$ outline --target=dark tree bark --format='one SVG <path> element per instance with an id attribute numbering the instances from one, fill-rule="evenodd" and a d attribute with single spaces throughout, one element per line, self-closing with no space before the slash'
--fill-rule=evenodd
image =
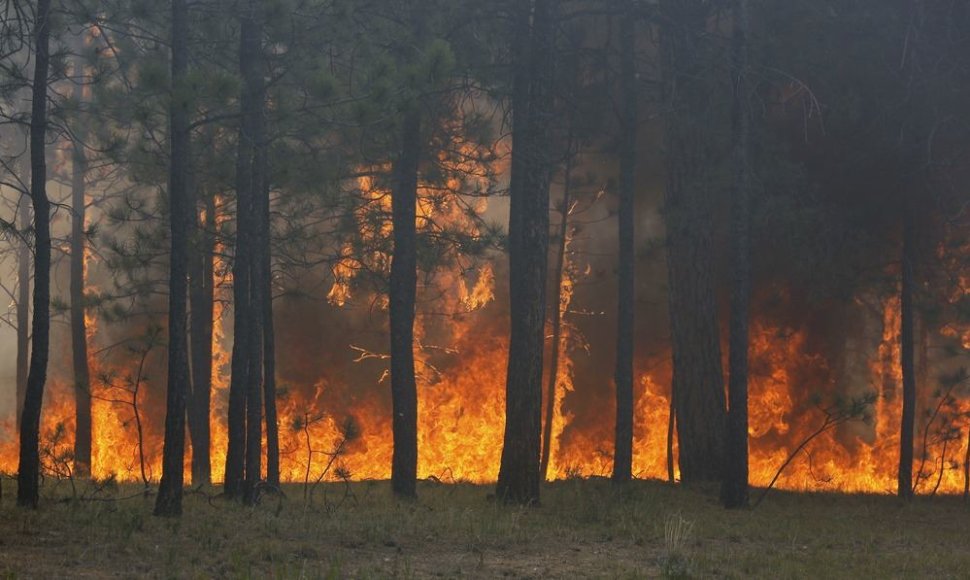
<path id="1" fill-rule="evenodd" d="M 903 396 L 897 495 L 904 499 L 912 499 L 914 491 L 912 475 L 916 405 L 916 375 L 914 335 L 915 331 L 915 312 L 914 303 L 916 248 L 915 225 L 912 211 L 908 208 L 903 219 L 901 290 L 901 361 L 903 380 Z"/>
<path id="2" fill-rule="evenodd" d="M 249 382 L 246 395 L 246 441 L 245 476 L 243 490 L 243 502 L 247 505 L 254 505 L 257 500 L 257 487 L 261 479 L 262 455 L 262 424 L 263 416 L 262 383 L 261 379 L 262 363 L 261 349 L 262 345 L 262 331 L 260 320 L 255 320 L 253 326 L 253 335 L 247 338 L 247 342 L 251 342 L 248 349 L 251 354 L 249 362 Z M 254 296 L 252 312 L 258 317 L 260 316 L 260 304 L 254 288 Z"/>
<path id="3" fill-rule="evenodd" d="M 733 282 L 731 289 L 731 313 L 729 335 L 729 409 L 727 421 L 725 471 L 721 489 L 721 501 L 726 508 L 739 508 L 747 506 L 749 498 L 748 471 L 748 373 L 750 304 L 751 284 L 750 196 L 751 186 L 749 159 L 750 123 L 747 95 L 747 84 L 749 17 L 747 0 L 736 0 L 732 41 L 732 70 L 733 92 L 732 115 L 732 141 L 735 169 L 732 203 L 732 236 Z"/>
<path id="4" fill-rule="evenodd" d="M 248 441 L 249 434 L 259 429 L 262 417 L 256 415 L 254 394 L 259 392 L 261 367 L 255 365 L 259 355 L 252 346 L 261 340 L 258 312 L 254 301 L 257 223 L 256 167 L 254 161 L 257 154 L 257 135 L 260 129 L 261 87 L 262 83 L 258 66 L 261 32 L 254 13 L 255 7 L 251 2 L 241 20 L 239 65 L 243 81 L 240 103 L 241 118 L 236 167 L 237 212 L 236 247 L 233 266 L 234 315 L 234 341 L 232 354 L 228 417 L 229 436 L 224 489 L 226 495 L 231 498 L 242 496 L 245 501 L 252 490 L 249 479 L 254 473 L 247 466 L 251 446 L 261 446 L 261 440 Z M 257 416 L 257 425 L 253 426 L 249 418 Z"/>
<path id="5" fill-rule="evenodd" d="M 254 98 L 252 180 L 249 195 L 251 199 L 246 209 L 252 213 L 247 221 L 251 228 L 244 235 L 251 231 L 252 241 L 245 258 L 248 263 L 250 288 L 250 302 L 248 308 L 253 317 L 251 333 L 246 337 L 249 367 L 247 391 L 246 442 L 246 458 L 243 500 L 246 505 L 254 505 L 258 499 L 257 485 L 261 481 L 262 453 L 263 390 L 263 367 L 262 348 L 265 340 L 262 317 L 264 310 L 263 292 L 265 285 L 262 270 L 264 247 L 268 242 L 268 231 L 264 230 L 262 219 L 263 197 L 269 193 L 265 188 L 267 165 L 266 133 L 264 112 L 265 88 L 263 79 L 261 46 L 262 28 L 256 14 L 257 3 L 253 3 L 250 25 L 242 24 L 246 30 L 243 42 L 248 45 L 240 54 L 249 55 L 247 65 L 243 67 L 243 79 Z"/>
<path id="6" fill-rule="evenodd" d="M 261 300 L 263 281 L 259 275 L 262 249 L 259 198 L 264 187 L 264 173 L 266 169 L 265 129 L 263 115 L 265 88 L 263 80 L 261 46 L 262 28 L 258 18 L 258 2 L 250 2 L 241 17 L 239 65 L 243 83 L 240 102 L 241 116 L 237 163 L 237 231 L 234 264 L 234 318 L 235 322 L 229 407 L 229 452 L 227 458 L 225 492 L 230 498 L 240 494 L 245 504 L 256 502 L 257 485 L 261 477 L 262 413 L 262 348 L 264 340 L 261 318 L 264 306 Z"/>
<path id="7" fill-rule="evenodd" d="M 618 279 L 616 357 L 614 375 L 616 394 L 616 407 L 613 482 L 626 482 L 632 478 L 634 402 L 633 391 L 634 368 L 635 276 L 635 177 L 637 161 L 638 105 L 635 53 L 636 35 L 635 3 L 629 0 L 620 26 L 621 56 L 621 129 L 618 223 Z"/>
<path id="8" fill-rule="evenodd" d="M 214 289 L 215 211 L 214 199 L 206 194 L 204 201 L 204 221 L 197 224 L 194 240 L 195 255 L 191 257 L 189 276 L 190 280 L 190 328 L 191 350 L 192 392 L 188 410 L 188 419 L 192 450 L 191 468 L 193 485 L 211 484 L 211 463 L 210 454 L 211 436 L 210 419 L 213 337 Z"/>
<path id="9" fill-rule="evenodd" d="M 247 387 L 250 381 L 245 338 L 254 332 L 248 310 L 249 299 L 249 279 L 248 270 L 243 263 L 241 245 L 246 245 L 237 229 L 237 237 L 235 257 L 233 265 L 233 297 L 234 339 L 231 357 L 231 373 L 228 400 L 228 442 L 224 481 L 224 494 L 229 498 L 238 498 L 242 492 L 245 466 L 246 432 L 246 411 Z M 241 169 L 242 163 L 237 163 L 237 184 L 247 179 L 241 173 L 251 171 L 251 166 L 246 162 L 247 169 Z M 249 146 L 241 139 L 239 145 L 240 157 Z M 238 196 L 241 190 L 237 189 L 237 208 L 240 203 Z M 240 218 L 237 222 L 241 230 Z"/>
<path id="10" fill-rule="evenodd" d="M 421 139 L 421 116 L 417 108 L 406 113 L 401 134 L 400 153 L 394 167 L 394 184 L 392 194 L 392 210 L 394 245 L 390 277 L 390 313 L 391 385 L 393 420 L 392 491 L 399 497 L 412 498 L 416 496 L 417 457 L 417 395 L 415 373 L 413 328 L 414 324 L 417 276 L 417 254 L 416 211 L 419 168 L 422 148 Z"/>
<path id="11" fill-rule="evenodd" d="M 184 477 L 186 402 L 190 378 L 188 354 L 187 313 L 189 242 L 194 221 L 188 186 L 190 147 L 189 99 L 182 91 L 188 69 L 188 8 L 186 0 L 172 0 L 171 59 L 172 97 L 170 108 L 170 149 L 169 202 L 171 248 L 169 282 L 168 343 L 168 376 L 162 474 L 154 515 L 168 517 L 181 515 Z"/>
<path id="12" fill-rule="evenodd" d="M 47 86 L 50 62 L 49 45 L 51 17 L 51 0 L 37 0 L 35 30 L 34 77 L 32 83 L 32 105 L 30 123 L 30 151 L 31 173 L 30 195 L 33 207 L 34 223 L 34 279 L 30 361 L 21 420 L 17 502 L 18 506 L 36 508 L 39 500 L 39 430 L 49 355 L 50 321 L 50 274 L 51 260 L 50 203 L 47 196 L 45 146 L 47 126 Z"/>
<path id="13" fill-rule="evenodd" d="M 662 0 L 663 23 L 661 45 L 667 115 L 665 133 L 667 184 L 665 195 L 665 218 L 667 229 L 668 294 L 673 354 L 673 395 L 675 403 L 681 479 L 685 482 L 718 481 L 722 478 L 725 424 L 725 402 L 717 310 L 713 274 L 711 195 L 702 176 L 713 155 L 710 150 L 707 118 L 710 114 L 710 88 L 705 81 L 703 49 L 708 3 L 697 0 Z"/>
<path id="14" fill-rule="evenodd" d="M 269 135 L 266 104 L 266 87 L 260 71 L 256 69 L 250 82 L 258 96 L 258 114 L 257 118 L 254 159 L 255 217 L 257 228 L 256 248 L 254 263 L 254 285 L 253 308 L 258 313 L 261 332 L 252 347 L 255 353 L 261 351 L 264 416 L 266 431 L 267 483 L 278 488 L 280 482 L 279 466 L 280 458 L 279 429 L 276 402 L 277 391 L 276 382 L 275 334 L 273 310 L 273 294 L 271 212 L 271 175 L 269 163 Z M 258 44 L 255 49 L 260 52 L 258 63 L 263 64 L 261 48 Z M 259 366 L 254 366 L 254 376 L 259 377 Z"/>
<path id="15" fill-rule="evenodd" d="M 549 375 L 547 379 L 545 413 L 543 424 L 540 469 L 541 481 L 548 479 L 548 468 L 551 457 L 552 424 L 555 416 L 555 403 L 559 372 L 559 364 L 561 349 L 562 323 L 562 279 L 565 266 L 565 255 L 568 239 L 568 228 L 571 203 L 571 190 L 572 156 L 567 161 L 564 173 L 564 185 L 557 239 L 552 315 L 552 332 L 550 354 Z"/>
<path id="16" fill-rule="evenodd" d="M 16 313 L 17 319 L 17 347 L 16 378 L 17 382 L 16 391 L 16 426 L 19 432 L 20 427 L 28 377 L 30 338 L 29 302 L 30 298 L 30 248 L 27 242 L 22 240 L 18 249 L 18 283 Z M 18 205 L 19 220 L 18 229 L 22 235 L 26 236 L 30 221 L 30 213 L 28 205 L 22 201 Z"/>
<path id="17" fill-rule="evenodd" d="M 267 471 L 266 479 L 268 484 L 278 487 L 280 483 L 279 466 L 279 430 L 276 397 L 275 333 L 273 310 L 273 290 L 269 172 L 268 167 L 263 170 L 263 183 L 261 187 L 260 206 L 260 241 L 261 247 L 260 264 L 263 338 L 263 393 L 265 410 Z"/>
<path id="18" fill-rule="evenodd" d="M 91 472 L 92 438 L 92 404 L 87 342 L 87 329 L 85 317 L 85 245 L 86 193 L 85 179 L 87 171 L 87 163 L 83 142 L 84 131 L 79 126 L 74 135 L 80 138 L 72 146 L 72 211 L 70 281 L 70 317 L 75 396 L 75 418 L 74 467 L 75 475 L 82 477 L 89 476 Z M 74 97 L 79 103 L 83 98 L 83 86 L 79 82 L 74 89 Z M 82 70 L 83 62 L 79 57 L 75 62 L 78 70 Z"/>
<path id="19" fill-rule="evenodd" d="M 497 486 L 497 496 L 507 502 L 533 504 L 539 501 L 543 353 L 549 228 L 549 185 L 551 165 L 548 158 L 548 130 L 553 112 L 551 93 L 552 68 L 554 63 L 554 12 L 558 3 L 554 0 L 516 3 L 513 56 L 513 144 L 511 164 L 509 237 L 511 327 L 506 392 L 506 421 L 500 469 Z"/>

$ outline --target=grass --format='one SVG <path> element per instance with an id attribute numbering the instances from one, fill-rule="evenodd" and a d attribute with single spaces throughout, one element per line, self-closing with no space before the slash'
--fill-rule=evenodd
<path id="1" fill-rule="evenodd" d="M 602 480 L 572 480 L 546 485 L 541 508 L 505 507 L 487 499 L 491 487 L 421 483 L 418 502 L 396 502 L 384 482 L 351 483 L 352 497 L 346 498 L 340 485 L 318 490 L 311 506 L 304 503 L 300 486 L 285 487 L 286 498 L 268 496 L 254 509 L 197 494 L 187 495 L 182 519 L 161 519 L 151 516 L 152 500 L 125 486 L 110 492 L 121 501 L 75 501 L 62 497 L 67 488 L 47 490 L 40 511 L 27 511 L 13 507 L 13 486 L 7 480 L 0 510 L 0 575 L 7 578 L 98 577 L 155 578 L 398 578 L 451 577 L 572 578 L 704 577 L 759 578 L 965 578 L 970 576 L 970 508 L 958 497 L 925 498 L 906 505 L 892 497 L 775 493 L 755 511 L 730 512 L 719 508 L 714 490 L 677 488 L 656 482 L 637 482 L 619 489 Z"/>

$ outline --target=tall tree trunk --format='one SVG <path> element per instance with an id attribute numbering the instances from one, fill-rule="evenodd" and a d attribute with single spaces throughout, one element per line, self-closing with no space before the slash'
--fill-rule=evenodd
<path id="1" fill-rule="evenodd" d="M 228 400 L 228 442 L 224 480 L 224 494 L 230 498 L 238 498 L 242 492 L 245 466 L 246 434 L 246 404 L 250 370 L 245 338 L 253 332 L 249 310 L 249 274 L 244 262 L 245 236 L 241 232 L 241 203 L 242 190 L 238 188 L 239 183 L 249 180 L 242 173 L 251 171 L 251 164 L 240 161 L 237 165 L 237 215 L 239 215 L 237 233 L 236 248 L 232 271 L 233 275 L 233 303 L 234 337 L 231 359 L 231 373 Z M 250 148 L 241 138 L 238 146 L 240 157 L 243 157 L 243 150 Z"/>
<path id="2" fill-rule="evenodd" d="M 16 312 L 17 320 L 16 404 L 15 410 L 16 418 L 16 426 L 19 432 L 27 385 L 30 344 L 30 322 L 29 318 L 30 308 L 30 247 L 26 241 L 21 241 L 18 250 L 18 283 Z M 18 210 L 19 218 L 18 229 L 22 236 L 26 236 L 30 221 L 30 211 L 28 205 L 21 200 L 18 204 Z"/>
<path id="3" fill-rule="evenodd" d="M 419 167 L 422 147 L 420 112 L 416 108 L 406 114 L 401 133 L 400 153 L 394 168 L 394 188 L 392 194 L 392 205 L 394 248 L 390 278 L 390 313 L 391 385 L 393 421 L 392 489 L 395 495 L 408 498 L 416 497 L 417 455 L 417 397 L 413 344 L 417 275 L 416 210 Z"/>
<path id="4" fill-rule="evenodd" d="M 262 324 L 261 281 L 259 277 L 260 251 L 259 195 L 263 184 L 262 174 L 265 168 L 265 141 L 262 114 L 264 95 L 261 49 L 262 28 L 259 22 L 258 2 L 250 1 L 241 16 L 239 66 L 243 82 L 240 102 L 241 116 L 237 163 L 237 234 L 233 273 L 234 277 L 234 339 L 229 400 L 229 445 L 226 468 L 225 492 L 230 498 L 241 494 L 244 503 L 251 504 L 256 500 L 256 488 L 261 475 L 262 413 Z"/>
<path id="5" fill-rule="evenodd" d="M 257 154 L 261 101 L 261 72 L 258 67 L 261 31 L 256 19 L 254 2 L 250 2 L 241 17 L 239 65 L 243 82 L 240 99 L 241 117 L 236 165 L 237 226 L 233 273 L 234 309 L 234 340 L 231 361 L 228 419 L 229 434 L 224 489 L 226 496 L 247 498 L 247 483 L 251 470 L 247 472 L 250 444 L 248 437 L 253 427 L 248 419 L 257 413 L 250 402 L 259 385 L 261 368 L 254 365 L 258 354 L 254 351 L 255 337 L 261 337 L 254 300 L 255 276 L 257 221 L 257 170 L 254 162 Z M 252 444 L 260 446 L 262 441 L 258 440 Z"/>
<path id="6" fill-rule="evenodd" d="M 51 0 L 37 0 L 35 30 L 34 76 L 32 84 L 32 106 L 30 124 L 31 197 L 34 219 L 34 270 L 33 311 L 30 361 L 21 420 L 17 502 L 18 506 L 36 508 L 39 500 L 39 438 L 40 422 L 49 356 L 51 239 L 50 232 L 50 203 L 47 196 L 45 146 L 47 123 L 47 86 L 50 62 L 49 45 L 51 17 Z"/>
<path id="7" fill-rule="evenodd" d="M 181 516 L 184 476 L 186 402 L 190 378 L 187 341 L 188 246 L 194 221 L 188 185 L 190 150 L 190 134 L 189 113 L 191 105 L 183 87 L 188 71 L 188 8 L 186 0 L 172 0 L 171 60 L 172 96 L 170 108 L 170 153 L 169 202 L 171 250 L 170 261 L 168 322 L 168 377 L 162 475 L 154 512 L 156 516 Z"/>
<path id="8" fill-rule="evenodd" d="M 915 330 L 915 313 L 914 302 L 916 249 L 915 226 L 912 211 L 906 210 L 903 219 L 901 290 L 901 361 L 903 380 L 903 396 L 897 493 L 900 498 L 909 499 L 913 496 L 912 468 L 913 464 L 916 403 L 916 377 L 914 336 Z"/>
<path id="9" fill-rule="evenodd" d="M 74 466 L 75 474 L 81 477 L 89 476 L 91 472 L 92 440 L 92 404 L 87 342 L 87 329 L 85 317 L 85 244 L 86 192 L 85 179 L 87 171 L 87 161 L 83 146 L 85 131 L 80 127 L 74 132 L 78 140 L 72 144 L 72 217 L 70 273 L 70 314 L 75 396 L 75 423 Z M 77 83 L 74 89 L 74 97 L 77 102 L 83 101 L 83 84 Z M 76 57 L 75 66 L 78 72 L 83 70 L 83 60 Z"/>
<path id="10" fill-rule="evenodd" d="M 261 187 L 260 204 L 261 250 L 260 255 L 261 299 L 263 335 L 263 394 L 265 410 L 267 470 L 267 484 L 278 487 L 280 483 L 279 466 L 279 429 L 276 396 L 275 334 L 273 308 L 273 291 L 270 202 L 270 181 L 268 166 L 263 171 L 263 183 Z"/>
<path id="11" fill-rule="evenodd" d="M 556 411 L 555 407 L 559 373 L 559 367 L 561 348 L 563 308 L 562 301 L 562 280 L 565 267 L 565 256 L 568 243 L 568 229 L 571 204 L 571 178 L 573 159 L 570 153 L 564 172 L 564 184 L 558 232 L 554 278 L 554 288 L 552 316 L 552 333 L 550 353 L 549 375 L 547 379 L 545 413 L 543 424 L 541 456 L 540 457 L 540 474 L 542 482 L 548 478 L 548 470 L 551 457 L 552 426 Z"/>
<path id="12" fill-rule="evenodd" d="M 710 206 L 711 197 L 703 175 L 713 156 L 710 150 L 707 119 L 712 113 L 710 87 L 705 82 L 703 46 L 709 4 L 696 0 L 662 0 L 661 7 L 664 17 L 661 41 L 665 95 L 668 110 L 665 133 L 667 161 L 667 185 L 665 195 L 665 216 L 667 231 L 668 294 L 673 354 L 673 385 L 681 478 L 682 482 L 719 481 L 722 476 L 725 424 L 725 403 L 712 248 L 713 219 Z"/>
<path id="13" fill-rule="evenodd" d="M 210 449 L 211 441 L 210 416 L 213 342 L 214 287 L 215 213 L 214 200 L 211 195 L 204 195 L 204 222 L 196 221 L 195 254 L 191 259 L 189 275 L 192 393 L 188 411 L 189 430 L 192 447 L 191 469 L 193 485 L 206 485 L 211 483 L 211 468 Z"/>
<path id="14" fill-rule="evenodd" d="M 732 205 L 732 232 L 733 282 L 731 290 L 731 313 L 729 335 L 729 411 L 727 420 L 725 470 L 721 491 L 721 502 L 728 508 L 740 508 L 748 505 L 748 371 L 751 274 L 750 201 L 751 182 L 749 160 L 750 122 L 747 98 L 748 37 L 750 26 L 747 0 L 735 0 L 734 28 L 732 38 L 732 70 L 733 92 L 732 115 L 732 135 L 735 170 Z"/>
<path id="15" fill-rule="evenodd" d="M 637 161 L 638 103 L 635 54 L 636 38 L 635 1 L 628 0 L 626 13 L 622 19 L 620 31 L 621 50 L 621 134 L 618 222 L 618 279 L 616 357 L 614 375 L 616 394 L 616 407 L 613 482 L 626 482 L 632 478 L 634 403 L 633 387 L 634 373 L 635 272 L 635 177 Z"/>
<path id="16" fill-rule="evenodd" d="M 246 258 L 250 273 L 250 299 L 249 310 L 253 316 L 252 331 L 247 338 L 249 357 L 249 383 L 247 389 L 247 404 L 246 467 L 243 499 L 245 504 L 254 505 L 258 499 L 257 485 L 261 480 L 262 452 L 263 390 L 263 365 L 262 350 L 265 339 L 262 319 L 264 310 L 263 292 L 265 285 L 262 270 L 264 247 L 268 242 L 268 232 L 264 231 L 262 220 L 263 199 L 269 192 L 265 190 L 267 165 L 266 135 L 264 111 L 265 91 L 261 66 L 261 45 L 262 29 L 255 10 L 256 2 L 253 9 L 253 29 L 247 39 L 250 45 L 245 52 L 253 55 L 251 64 L 244 69 L 244 79 L 255 97 L 255 105 L 253 131 L 253 161 L 251 191 L 251 215 L 249 222 L 252 228 L 252 243 Z"/>
<path id="17" fill-rule="evenodd" d="M 518 2 L 515 11 L 515 45 L 513 49 L 513 144 L 511 164 L 509 237 L 511 327 L 506 390 L 506 421 L 501 461 L 496 494 L 505 501 L 523 504 L 539 502 L 542 382 L 549 225 L 549 183 L 551 167 L 548 158 L 548 129 L 552 114 L 551 81 L 554 62 L 554 14 L 557 0 L 535 0 L 535 2 Z"/>

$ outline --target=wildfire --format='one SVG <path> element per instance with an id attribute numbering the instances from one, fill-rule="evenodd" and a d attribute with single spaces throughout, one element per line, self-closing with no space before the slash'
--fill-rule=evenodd
<path id="1" fill-rule="evenodd" d="M 779 477 L 776 486 L 787 489 L 885 493 L 895 490 L 901 410 L 900 323 L 898 298 L 884 301 L 878 339 L 854 346 L 868 352 L 869 366 L 861 372 L 837 371 L 810 344 L 808 330 L 757 319 L 752 326 L 750 404 L 750 471 L 753 485 L 767 485 L 790 457 L 795 457 Z M 486 253 L 474 261 L 452 260 L 452 266 L 424 274 L 419 290 L 419 311 L 415 329 L 419 398 L 419 477 L 446 481 L 491 482 L 497 475 L 504 429 L 504 393 L 508 343 L 501 303 L 496 301 L 497 260 Z M 340 478 L 381 479 L 389 477 L 392 451 L 391 422 L 384 366 L 374 365 L 370 380 L 382 389 L 373 397 L 333 378 L 291 385 L 280 394 L 281 479 L 290 483 Z M 159 397 L 165 386 L 146 370 L 154 358 L 164 356 L 164 346 L 147 338 L 131 342 L 125 353 L 102 356 L 108 341 L 92 308 L 88 320 L 93 390 L 93 476 L 128 481 L 156 481 L 161 472 L 163 412 Z M 573 398 L 588 388 L 574 373 L 574 358 L 585 343 L 580 330 L 566 319 L 563 329 L 549 472 L 551 478 L 609 475 L 612 467 L 612 405 L 604 405 L 595 424 L 579 423 Z M 920 387 L 914 476 L 918 493 L 961 493 L 970 401 L 937 388 L 932 377 L 923 376 Z M 346 242 L 335 266 L 329 298 L 334 309 L 380 291 L 355 286 L 362 271 L 386 272 L 390 263 L 390 195 L 371 174 L 355 183 L 362 201 L 355 215 L 359 227 L 355 240 Z M 668 441 L 670 368 L 669 353 L 660 353 L 636 362 L 634 472 L 637 477 L 667 479 L 668 447 L 676 465 L 677 441 Z M 230 267 L 224 262 L 225 246 L 215 249 L 218 296 L 214 306 L 213 375 L 211 461 L 215 479 L 223 475 L 227 443 L 226 410 L 231 339 L 230 317 L 224 310 L 229 295 Z M 422 183 L 419 192 L 418 223 L 420 236 L 480 236 L 486 205 L 484 197 L 461 198 L 462 183 L 448 182 L 444 186 Z M 72 388 L 64 374 L 52 376 L 43 414 L 42 451 L 45 471 L 60 476 L 70 475 L 74 416 Z M 560 310 L 567 313 L 575 297 L 575 283 L 588 272 L 571 256 L 564 270 Z M 11 473 L 17 470 L 17 439 L 11 421 L 0 444 L 0 470 Z M 387 363 L 385 354 L 362 349 L 358 365 Z M 970 330 L 949 328 L 949 332 L 970 347 Z M 387 301 L 372 301 L 382 313 Z M 97 259 L 88 252 L 86 268 Z M 970 282 L 964 279 L 964 291 L 970 295 Z M 853 408 L 853 398 L 868 402 Z"/>
<path id="2" fill-rule="evenodd" d="M 489 313 L 479 308 L 452 325 L 448 357 L 459 357 L 460 363 L 419 373 L 419 476 L 447 481 L 489 482 L 496 477 L 504 425 L 504 380 L 507 344 L 502 332 L 479 332 L 478 324 Z M 354 479 L 388 478 L 391 453 L 390 417 L 385 406 L 367 399 L 354 408 L 324 409 L 319 406 L 328 391 L 342 386 L 319 383 L 304 396 L 300 390 L 280 400 L 281 474 L 286 482 L 337 476 L 337 466 Z M 751 473 L 753 485 L 766 485 L 784 461 L 835 411 L 806 395 L 811 386 L 798 384 L 798 377 L 818 376 L 816 369 L 826 364 L 818 355 L 807 353 L 803 334 L 758 323 L 753 328 L 751 403 Z M 895 396 L 883 390 L 868 413 L 828 428 L 809 442 L 778 480 L 779 488 L 883 493 L 894 490 L 901 397 Z M 966 438 L 942 438 L 945 418 L 933 413 L 941 398 L 925 391 L 921 398 L 915 470 L 919 492 L 958 493 L 964 488 L 960 466 L 966 451 Z M 141 481 L 137 428 L 132 406 L 98 395 L 93 407 L 94 435 L 93 476 Z M 634 472 L 641 478 L 666 478 L 666 441 L 669 406 L 668 370 L 641 374 L 637 386 Z M 560 479 L 574 475 L 607 475 L 611 468 L 611 421 L 599 429 L 571 430 L 569 412 L 560 416 L 550 474 Z M 57 475 L 69 475 L 73 432 L 73 398 L 68 384 L 53 380 L 44 412 L 42 442 L 46 470 Z M 224 398 L 227 385 L 226 318 L 217 306 L 212 421 L 212 473 L 218 478 L 224 470 L 226 435 Z M 873 359 L 871 385 L 873 392 L 898 383 L 898 357 L 884 355 L 897 342 L 898 312 L 894 300 L 886 304 L 884 337 Z M 141 424 L 146 478 L 156 480 L 161 470 L 161 416 L 145 409 Z M 10 425 L 7 439 L 0 448 L 0 467 L 9 474 L 17 469 L 16 439 Z M 966 432 L 967 402 L 957 400 L 945 419 L 957 433 Z M 490 269 L 484 269 L 473 289 L 456 293 L 457 305 L 483 293 L 493 278 Z M 115 370 L 115 381 L 136 382 L 137 369 Z M 352 416 L 357 437 L 347 437 L 346 416 Z M 422 355 L 419 368 L 433 367 L 432 356 Z M 103 368 L 92 374 L 104 376 Z"/>

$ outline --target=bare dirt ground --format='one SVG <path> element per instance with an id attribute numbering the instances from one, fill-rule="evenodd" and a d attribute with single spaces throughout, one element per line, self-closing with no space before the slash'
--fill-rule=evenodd
<path id="1" fill-rule="evenodd" d="M 583 578 L 693 577 L 774 578 L 970 578 L 970 508 L 959 497 L 922 498 L 908 505 L 886 496 L 773 493 L 758 509 L 731 513 L 718 507 L 715 490 L 679 488 L 656 482 L 638 482 L 617 490 L 607 481 L 575 480 L 546 485 L 540 508 L 506 507 L 488 499 L 491 487 L 422 483 L 418 502 L 396 502 L 383 481 L 320 487 L 305 501 L 302 485 L 285 486 L 285 496 L 267 495 L 255 509 L 217 499 L 218 489 L 189 493 L 182 519 L 161 519 L 151 516 L 152 500 L 128 485 L 96 492 L 92 484 L 82 484 L 75 494 L 66 483 L 47 486 L 38 512 L 14 508 L 14 483 L 5 479 L 0 514 L 0 574 L 7 578 L 428 578 Z"/>

